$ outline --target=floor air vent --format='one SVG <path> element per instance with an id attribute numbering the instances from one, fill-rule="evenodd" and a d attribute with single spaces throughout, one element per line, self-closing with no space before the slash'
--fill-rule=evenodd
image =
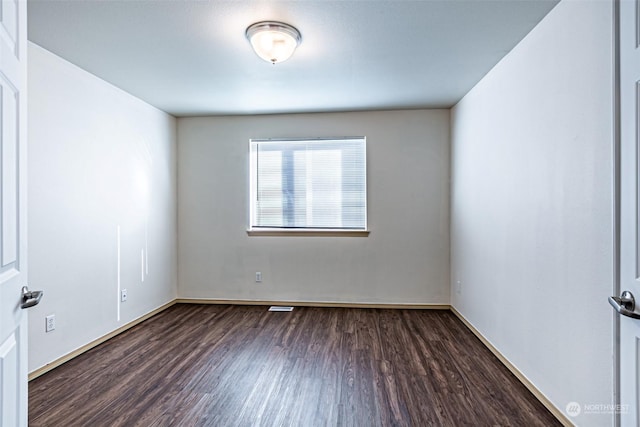
<path id="1" fill-rule="evenodd" d="M 289 306 L 271 306 L 269 309 L 269 311 L 280 312 L 289 312 L 293 311 L 293 308 L 295 307 Z"/>

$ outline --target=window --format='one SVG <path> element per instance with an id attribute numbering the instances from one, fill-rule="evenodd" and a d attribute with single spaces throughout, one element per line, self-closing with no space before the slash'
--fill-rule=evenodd
<path id="1" fill-rule="evenodd" d="M 366 142 L 364 137 L 321 139 L 250 140 L 250 230 L 278 229 L 283 230 L 367 230 L 366 201 Z"/>

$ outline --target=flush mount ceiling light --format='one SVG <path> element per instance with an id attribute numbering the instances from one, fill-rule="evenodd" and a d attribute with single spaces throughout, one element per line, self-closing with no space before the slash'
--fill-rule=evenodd
<path id="1" fill-rule="evenodd" d="M 246 36 L 258 56 L 268 62 L 274 64 L 285 61 L 291 57 L 294 51 L 301 41 L 301 33 L 294 27 L 284 23 L 272 21 L 261 21 L 253 24 L 246 29 Z"/>

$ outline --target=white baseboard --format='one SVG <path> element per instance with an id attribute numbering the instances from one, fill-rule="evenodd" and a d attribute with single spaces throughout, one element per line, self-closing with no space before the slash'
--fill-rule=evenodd
<path id="1" fill-rule="evenodd" d="M 50 371 L 55 368 L 80 355 L 115 336 L 125 331 L 155 315 L 163 311 L 176 303 L 175 299 L 147 313 L 121 326 L 113 331 L 90 342 L 35 370 L 28 374 L 28 382 Z"/>
<path id="2" fill-rule="evenodd" d="M 513 364 L 487 339 L 460 313 L 451 305 L 450 309 L 485 346 L 513 373 L 516 377 L 565 427 L 575 427 L 574 423 L 558 408 Z"/>
<path id="3" fill-rule="evenodd" d="M 261 300 L 220 299 L 200 298 L 178 298 L 175 303 L 198 304 L 218 304 L 241 305 L 270 305 L 309 307 L 323 307 L 346 308 L 370 308 L 393 309 L 434 309 L 449 310 L 450 304 L 420 304 L 398 303 L 367 303 L 345 302 L 317 301 L 295 301 Z"/>

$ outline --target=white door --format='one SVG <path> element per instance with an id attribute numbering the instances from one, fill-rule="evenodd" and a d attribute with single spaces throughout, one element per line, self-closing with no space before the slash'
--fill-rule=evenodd
<path id="1" fill-rule="evenodd" d="M 26 310 L 22 309 L 22 287 L 27 284 L 26 217 L 26 89 L 26 0 L 1 0 L 0 5 L 0 217 L 0 410 L 0 427 L 27 426 L 27 319 Z"/>
<path id="2" fill-rule="evenodd" d="M 638 117 L 640 97 L 640 5 L 637 0 L 623 0 L 619 2 L 620 72 L 620 177 L 620 290 L 629 292 L 636 298 L 640 297 L 640 208 L 640 171 L 638 163 L 639 158 L 640 130 Z M 622 426 L 636 427 L 640 425 L 639 403 L 640 377 L 640 300 L 637 300 L 637 308 L 630 301 L 630 294 L 611 302 L 625 315 L 620 316 L 619 368 L 620 382 L 620 414 Z"/>

